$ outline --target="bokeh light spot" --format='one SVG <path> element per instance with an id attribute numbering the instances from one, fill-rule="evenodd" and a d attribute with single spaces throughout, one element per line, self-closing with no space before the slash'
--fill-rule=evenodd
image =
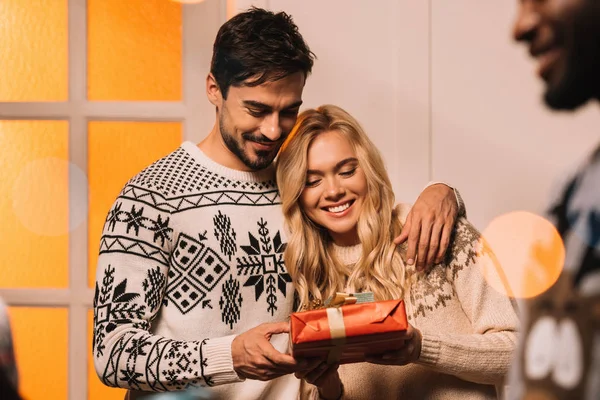
<path id="1" fill-rule="evenodd" d="M 539 295 L 548 289 L 556 282 L 563 268 L 565 257 L 565 251 L 564 244 L 555 227 L 548 221 L 540 216 L 524 211 L 518 211 L 502 215 L 494 219 L 483 232 L 483 237 L 495 256 L 485 257 L 486 262 L 483 263 L 483 273 L 488 283 L 498 291 L 517 298 L 529 298 Z"/>
<path id="2" fill-rule="evenodd" d="M 80 168 L 66 160 L 52 157 L 35 160 L 25 165 L 19 174 L 14 184 L 12 193 L 13 207 L 16 216 L 27 229 L 41 236 L 59 236 L 71 232 L 81 224 L 87 216 L 87 206 L 86 197 L 88 182 L 86 175 Z M 74 191 L 74 195 L 69 203 L 69 190 Z"/>

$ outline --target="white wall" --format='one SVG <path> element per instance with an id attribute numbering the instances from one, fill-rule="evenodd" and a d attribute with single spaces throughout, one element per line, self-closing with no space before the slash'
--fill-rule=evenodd
<path id="1" fill-rule="evenodd" d="M 469 208 L 469 217 L 479 228 L 484 228 L 494 216 L 512 210 L 542 211 L 552 182 L 568 165 L 576 161 L 600 139 L 598 111 L 596 104 L 575 115 L 552 114 L 543 107 L 541 99 L 542 85 L 536 76 L 534 62 L 530 61 L 524 47 L 514 44 L 510 36 L 512 22 L 516 12 L 517 1 L 433 0 L 431 23 L 432 33 L 432 158 L 434 178 L 451 182 L 461 189 Z"/>
<path id="2" fill-rule="evenodd" d="M 482 230 L 497 215 L 514 210 L 542 211 L 552 181 L 568 166 L 584 155 L 600 139 L 598 109 L 592 106 L 575 115 L 553 115 L 543 108 L 540 101 L 541 85 L 535 76 L 533 63 L 527 59 L 525 51 L 510 40 L 510 29 L 517 5 L 517 1 L 443 0 L 418 1 L 410 0 L 265 0 L 259 1 L 237 0 L 237 9 L 246 9 L 250 4 L 290 12 L 318 59 L 305 91 L 305 104 L 308 108 L 330 102 L 342 106 L 359 119 L 384 155 L 399 200 L 412 202 L 428 180 L 443 180 L 458 187 L 466 201 L 470 220 Z"/>

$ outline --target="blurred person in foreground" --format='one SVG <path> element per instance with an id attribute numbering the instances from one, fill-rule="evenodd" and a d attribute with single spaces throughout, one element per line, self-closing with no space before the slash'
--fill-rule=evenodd
<path id="1" fill-rule="evenodd" d="M 556 283 L 546 292 L 525 302 L 522 339 L 510 374 L 508 399 L 537 399 L 560 400 L 575 399 L 600 400 L 600 147 L 596 147 L 569 175 L 552 197 L 547 215 L 562 237 L 566 251 L 564 270 Z M 550 110 L 572 112 L 589 102 L 600 100 L 600 0 L 520 0 L 513 31 L 515 40 L 523 44 L 537 63 L 537 73 L 545 84 L 544 100 Z"/>

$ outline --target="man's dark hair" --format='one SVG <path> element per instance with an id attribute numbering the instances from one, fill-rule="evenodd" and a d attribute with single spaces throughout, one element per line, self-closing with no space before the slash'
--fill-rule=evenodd
<path id="1" fill-rule="evenodd" d="M 215 78 L 223 97 L 227 98 L 229 86 L 257 86 L 266 82 L 276 81 L 298 72 L 303 72 L 306 77 L 310 74 L 315 56 L 311 51 L 300 34 L 290 15 L 283 12 L 275 13 L 262 9 L 253 7 L 247 11 L 236 15 L 228 21 L 220 28 L 214 43 L 211 67 L 211 72 Z"/>

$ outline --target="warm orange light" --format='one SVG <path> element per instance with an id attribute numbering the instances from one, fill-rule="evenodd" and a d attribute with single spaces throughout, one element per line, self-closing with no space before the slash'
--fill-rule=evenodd
<path id="1" fill-rule="evenodd" d="M 88 224 L 88 239 L 89 285 L 93 288 L 95 281 L 95 274 L 100 240 L 103 227 L 108 212 L 120 191 L 129 179 L 156 160 L 168 154 L 179 146 L 182 140 L 182 127 L 180 122 L 135 122 L 113 121 L 90 121 L 88 132 L 88 170 L 90 186 Z"/>
<path id="2" fill-rule="evenodd" d="M 0 58 L 0 101 L 14 102 L 39 101 L 68 101 L 68 0 L 0 0 L 0 48 L 2 52 Z"/>
<path id="3" fill-rule="evenodd" d="M 2 221 L 0 231 L 0 241 L 3 251 L 3 262 L 0 268 L 0 287 L 19 288 L 56 287 L 68 287 L 68 248 L 70 227 L 75 228 L 86 216 L 87 203 L 81 199 L 69 205 L 69 187 L 71 182 L 76 187 L 86 180 L 85 175 L 68 161 L 68 145 L 69 127 L 67 121 L 15 120 L 0 121 L 0 194 L 0 214 Z M 70 177 L 69 170 L 74 171 Z"/>
<path id="4" fill-rule="evenodd" d="M 59 308 L 45 308 L 11 307 L 10 312 L 16 359 L 19 375 L 19 389 L 24 399 L 35 400 L 39 399 L 50 400 L 68 399 L 67 389 L 68 381 L 68 310 Z"/>
<path id="5" fill-rule="evenodd" d="M 87 178 L 85 173 L 77 166 L 64 159 L 50 157 L 50 158 L 37 159 L 29 163 L 21 170 L 14 183 L 12 196 L 14 213 L 25 227 L 35 234 L 43 236 L 60 236 L 72 231 L 84 221 L 87 215 L 87 203 L 84 195 L 87 191 Z M 70 205 L 68 199 L 69 187 L 78 189 L 77 193 L 82 193 L 79 199 L 76 195 Z"/>
<path id="6" fill-rule="evenodd" d="M 87 0 L 88 20 L 88 99 L 95 101 L 182 101 L 182 5 L 173 2 L 162 0 Z"/>
<path id="7" fill-rule="evenodd" d="M 563 242 L 555 227 L 548 221 L 537 215 L 528 212 L 520 211 L 502 215 L 493 220 L 483 232 L 483 236 L 489 246 L 494 253 L 495 257 L 488 252 L 485 258 L 483 273 L 487 280 L 496 290 L 518 298 L 529 298 L 544 292 L 555 283 L 563 267 L 565 256 L 565 250 Z"/>

